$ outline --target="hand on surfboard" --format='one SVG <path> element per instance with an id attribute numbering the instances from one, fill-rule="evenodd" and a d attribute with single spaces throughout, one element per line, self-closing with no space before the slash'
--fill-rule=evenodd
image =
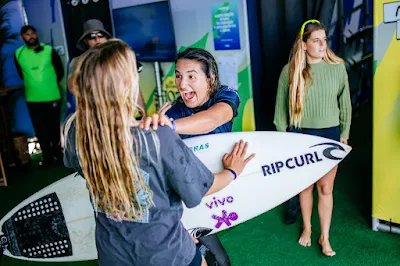
<path id="1" fill-rule="evenodd" d="M 231 153 L 230 154 L 226 153 L 223 158 L 222 162 L 224 167 L 224 169 L 229 169 L 233 170 L 236 174 L 238 176 L 241 174 L 248 162 L 254 158 L 255 154 L 254 153 L 249 156 L 245 159 L 248 147 L 248 143 L 243 141 L 242 139 L 239 143 L 235 143 L 234 147 Z"/>
<path id="2" fill-rule="evenodd" d="M 235 144 L 233 149 L 231 153 L 226 153 L 223 157 L 222 162 L 225 170 L 216 174 L 215 175 L 214 181 L 212 185 L 208 191 L 205 196 L 215 193 L 221 190 L 231 183 L 234 179 L 234 174 L 226 169 L 233 170 L 237 178 L 241 174 L 248 162 L 255 157 L 254 153 L 249 156 L 245 158 L 248 146 L 248 143 L 240 139 L 240 142 Z"/>
<path id="3" fill-rule="evenodd" d="M 348 145 L 348 139 L 342 138 L 340 138 L 340 142 L 346 145 Z"/>

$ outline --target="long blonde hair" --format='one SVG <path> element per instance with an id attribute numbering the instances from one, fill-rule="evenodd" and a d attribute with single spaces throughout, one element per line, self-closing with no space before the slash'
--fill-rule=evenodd
<path id="1" fill-rule="evenodd" d="M 303 42 L 306 42 L 314 31 L 321 30 L 325 30 L 324 26 L 316 20 L 309 20 L 304 23 L 294 43 L 289 61 L 289 103 L 290 125 L 296 127 L 300 127 L 301 122 L 304 109 L 304 102 L 306 91 L 313 85 L 313 77 L 310 65 L 307 62 L 306 52 L 303 49 Z M 335 55 L 333 51 L 328 47 L 326 47 L 323 59 L 327 64 L 338 64 L 343 63 L 343 59 Z"/>
<path id="2" fill-rule="evenodd" d="M 133 135 L 132 128 L 135 124 L 134 115 L 137 109 L 136 104 L 138 96 L 138 76 L 135 55 L 128 45 L 118 39 L 113 39 L 90 49 L 82 55 L 77 64 L 77 69 L 73 77 L 73 87 L 77 102 L 77 111 L 66 124 L 64 132 L 68 132 L 71 123 L 75 119 L 76 127 L 76 147 L 83 173 L 88 185 L 95 211 L 99 209 L 115 220 L 122 220 L 137 221 L 142 218 L 146 210 L 153 205 L 151 190 L 144 180 L 139 165 L 138 143 Z M 144 198 L 138 195 L 149 195 Z"/>

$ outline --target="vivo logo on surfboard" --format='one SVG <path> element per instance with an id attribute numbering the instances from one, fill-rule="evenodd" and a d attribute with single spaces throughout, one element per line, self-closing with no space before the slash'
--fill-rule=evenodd
<path id="1" fill-rule="evenodd" d="M 224 206 L 225 204 L 232 203 L 234 199 L 232 196 L 224 197 L 225 198 L 218 199 L 215 197 L 213 197 L 213 200 L 204 204 L 210 209 L 215 208 L 213 207 L 217 208 L 221 206 Z"/>
<path id="2" fill-rule="evenodd" d="M 322 152 L 316 151 L 296 156 L 287 159 L 282 161 L 278 161 L 261 166 L 264 176 L 271 175 L 279 173 L 285 169 L 293 169 L 299 167 L 303 167 L 307 165 L 314 164 L 318 163 L 325 160 L 340 160 L 344 157 L 338 157 L 332 154 L 333 151 L 340 151 L 345 152 L 345 149 L 340 145 L 336 143 L 319 143 L 321 144 L 314 145 L 309 148 L 320 146 L 328 146 Z"/>
<path id="3" fill-rule="evenodd" d="M 214 214 L 210 217 L 217 221 L 215 228 L 220 228 L 224 223 L 227 227 L 231 226 L 233 221 L 236 221 L 239 217 L 238 213 L 236 212 L 229 212 L 229 214 L 226 210 L 222 210 L 222 215 L 218 215 Z M 225 197 L 217 199 L 216 197 L 213 197 L 212 201 L 208 202 L 204 203 L 209 209 L 218 208 L 223 206 L 227 204 L 233 203 L 234 199 L 232 196 L 227 196 L 229 197 Z"/>

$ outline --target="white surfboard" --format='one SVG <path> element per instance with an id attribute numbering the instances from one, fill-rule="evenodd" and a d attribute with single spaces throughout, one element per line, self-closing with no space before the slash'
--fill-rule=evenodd
<path id="1" fill-rule="evenodd" d="M 281 204 L 311 185 L 337 165 L 351 150 L 349 146 L 327 139 L 303 134 L 270 132 L 249 132 L 247 133 L 235 133 L 219 134 L 211 137 L 205 136 L 188 139 L 184 141 L 195 153 L 198 158 L 214 173 L 222 171 L 221 159 L 225 153 L 229 153 L 232 149 L 234 142 L 240 139 L 249 142 L 248 154 L 256 153 L 256 157 L 248 164 L 241 175 L 227 187 L 221 191 L 203 198 L 201 204 L 191 209 L 185 208 L 183 214 L 182 221 L 184 225 L 194 237 L 198 237 L 218 232 L 239 224 L 255 217 Z"/>
<path id="2" fill-rule="evenodd" d="M 35 261 L 80 261 L 96 259 L 97 255 L 94 236 L 95 224 L 93 209 L 89 197 L 89 192 L 86 186 L 86 181 L 79 175 L 75 173 L 68 176 L 44 188 L 26 199 L 14 208 L 4 217 L 0 221 L 0 242 L 7 242 L 7 248 L 4 253 L 5 255 L 19 259 Z"/>
<path id="3" fill-rule="evenodd" d="M 212 135 L 193 138 L 184 141 L 212 172 L 222 171 L 221 161 L 223 154 L 231 151 L 234 143 L 242 139 L 249 142 L 248 154 L 256 153 L 256 157 L 249 163 L 243 173 L 225 189 L 204 198 L 198 206 L 192 209 L 184 208 L 182 220 L 184 225 L 193 236 L 198 237 L 224 230 L 246 221 L 271 209 L 287 200 L 315 182 L 340 162 L 352 150 L 349 146 L 327 139 L 301 134 L 270 132 L 243 132 Z M 18 205 L 0 220 L 0 244 L 6 247 L 5 255 L 19 259 L 35 261 L 80 261 L 97 259 L 97 251 L 95 245 L 95 226 L 94 215 L 85 181 L 79 174 L 72 174 L 39 191 Z"/>

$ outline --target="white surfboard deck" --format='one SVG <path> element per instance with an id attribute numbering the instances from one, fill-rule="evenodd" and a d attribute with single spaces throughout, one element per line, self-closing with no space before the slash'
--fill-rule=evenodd
<path id="1" fill-rule="evenodd" d="M 199 205 L 191 209 L 184 207 L 182 222 L 191 234 L 197 237 L 227 229 L 244 222 L 269 210 L 286 201 L 312 184 L 338 164 L 351 150 L 349 146 L 324 138 L 300 134 L 272 132 L 239 132 L 204 136 L 183 140 L 212 172 L 218 172 L 222 170 L 221 157 L 232 150 L 234 143 L 242 139 L 249 142 L 248 154 L 256 153 L 256 157 L 249 163 L 241 175 L 226 188 L 212 195 L 205 197 Z M 34 194 L 19 204 L 0 220 L 0 230 L 6 222 L 14 231 L 14 224 L 20 224 L 39 216 L 52 218 L 61 210 L 64 217 L 64 223 L 67 229 L 68 239 L 63 236 L 51 241 L 45 240 L 34 245 L 21 247 L 17 245 L 18 256 L 11 254 L 7 248 L 3 254 L 14 258 L 33 261 L 80 261 L 97 259 L 97 252 L 95 244 L 95 228 L 94 213 L 90 202 L 85 180 L 77 174 L 71 174 Z M 55 205 L 49 206 L 49 195 L 57 196 L 62 209 L 56 210 Z M 0 235 L 6 233 L 0 231 Z"/>
<path id="2" fill-rule="evenodd" d="M 303 134 L 271 132 L 250 132 L 246 133 L 232 133 L 216 135 L 212 137 L 204 136 L 185 140 L 186 144 L 196 150 L 195 154 L 212 172 L 216 173 L 223 170 L 221 159 L 225 153 L 229 153 L 233 147 L 233 143 L 241 139 L 249 143 L 248 154 L 256 153 L 256 157 L 250 162 L 238 178 L 223 190 L 203 198 L 202 202 L 194 208 L 189 209 L 185 207 L 182 219 L 184 226 L 195 236 L 200 236 L 205 233 L 212 234 L 239 224 L 255 217 L 283 203 L 317 181 L 339 163 L 352 149 L 348 146 L 332 140 Z"/>
<path id="3" fill-rule="evenodd" d="M 69 233 L 69 241 L 65 244 L 66 239 L 55 241 L 48 241 L 48 243 L 40 243 L 20 250 L 21 256 L 13 256 L 7 248 L 3 254 L 18 259 L 34 261 L 81 261 L 97 259 L 97 252 L 94 235 L 95 231 L 95 224 L 93 208 L 90 202 L 89 196 L 89 192 L 86 186 L 86 181 L 79 174 L 75 173 L 63 178 L 39 191 L 23 201 L 14 208 L 4 217 L 0 221 L 0 235 L 6 233 L 2 231 L 3 224 L 12 216 L 22 222 L 27 221 L 30 219 L 42 216 L 51 216 L 57 209 L 56 205 L 49 206 L 48 197 L 44 197 L 55 192 L 59 200 L 61 207 Z M 70 246 L 72 246 L 72 256 L 61 257 Z M 25 213 L 18 210 L 25 209 Z M 42 258 L 35 258 L 35 256 L 42 256 Z M 47 202 L 43 201 L 47 198 Z"/>

